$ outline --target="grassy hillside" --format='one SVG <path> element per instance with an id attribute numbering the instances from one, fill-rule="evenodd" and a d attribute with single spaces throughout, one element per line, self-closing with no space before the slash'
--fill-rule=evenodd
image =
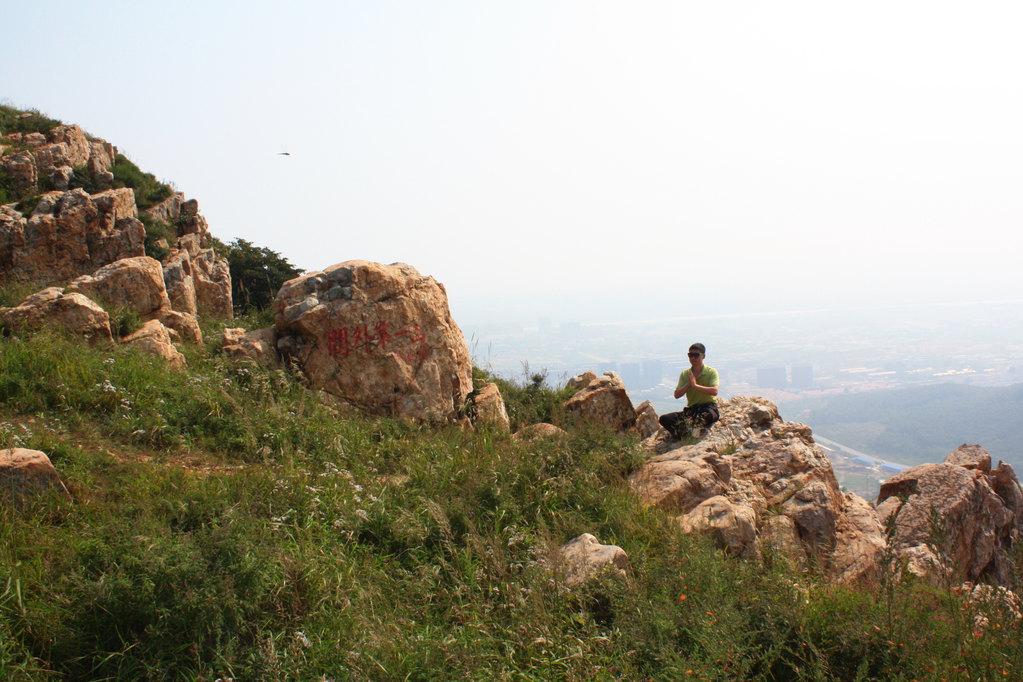
<path id="1" fill-rule="evenodd" d="M 1023 671 L 1019 624 L 992 613 L 992 625 L 981 638 L 970 635 L 971 614 L 953 596 L 910 582 L 891 590 L 837 588 L 775 560 L 744 562 L 727 557 L 700 538 L 685 536 L 660 512 L 643 509 L 627 491 L 624 478 L 643 458 L 634 441 L 601 431 L 574 431 L 570 440 L 525 446 L 502 434 L 420 426 L 390 420 L 337 416 L 287 375 L 230 363 L 207 349 L 191 349 L 187 374 L 174 374 L 153 358 L 118 347 L 87 348 L 60 336 L 0 340 L 0 439 L 4 446 L 22 445 L 47 451 L 75 496 L 71 504 L 55 498 L 0 503 L 0 679 L 319 679 L 772 679 L 1005 679 Z M 547 566 L 554 548 L 583 531 L 626 548 L 633 565 L 628 583 L 606 580 L 572 593 L 560 587 Z M 516 418 L 553 409 L 561 399 L 536 380 L 529 386 L 502 385 Z"/>
<path id="2" fill-rule="evenodd" d="M 821 434 L 856 449 L 886 456 L 894 460 L 911 464 L 942 461 L 948 453 L 963 442 L 982 443 L 997 458 L 1001 458 L 1017 467 L 1023 466 L 1023 430 L 1018 422 L 1023 412 L 1023 384 L 1001 387 L 982 387 L 957 384 L 941 384 L 886 391 L 832 396 L 787 404 L 783 413 L 799 416 Z"/>

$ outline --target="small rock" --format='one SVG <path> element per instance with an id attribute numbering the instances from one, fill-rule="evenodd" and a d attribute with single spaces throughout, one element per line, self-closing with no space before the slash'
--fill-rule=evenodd
<path id="1" fill-rule="evenodd" d="M 0 492 L 11 494 L 16 497 L 48 489 L 57 489 L 64 497 L 71 497 L 47 455 L 40 451 L 22 448 L 0 449 Z"/>
<path id="2" fill-rule="evenodd" d="M 538 423 L 530 425 L 521 428 L 513 434 L 513 438 L 518 441 L 529 442 L 541 439 L 558 439 L 568 437 L 568 433 L 564 430 L 552 424 L 546 423 Z"/>
<path id="3" fill-rule="evenodd" d="M 172 368 L 183 369 L 186 364 L 185 358 L 174 346 L 167 328 L 159 320 L 150 320 L 139 329 L 120 341 L 130 347 L 164 358 Z"/>
<path id="4" fill-rule="evenodd" d="M 510 422 L 499 388 L 496 383 L 490 382 L 481 387 L 472 399 L 475 415 L 475 423 L 488 425 L 504 432 L 510 432 Z"/>
<path id="5" fill-rule="evenodd" d="M 630 560 L 624 550 L 619 546 L 601 544 L 592 534 L 584 533 L 565 544 L 559 550 L 559 557 L 567 586 L 574 587 L 585 583 L 605 571 L 622 578 L 626 578 Z"/>

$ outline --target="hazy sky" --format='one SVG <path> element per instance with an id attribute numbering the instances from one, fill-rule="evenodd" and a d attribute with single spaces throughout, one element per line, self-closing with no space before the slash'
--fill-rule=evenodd
<path id="1" fill-rule="evenodd" d="M 108 139 L 144 168 L 198 198 L 215 234 L 227 240 L 239 236 L 280 251 L 301 267 L 316 268 L 351 258 L 408 262 L 446 284 L 456 317 L 470 323 L 512 317 L 594 320 L 889 301 L 1020 298 L 1023 213 L 1023 11 L 1017 3 L 859 2 L 481 2 L 54 2 L 2 0 L 0 54 L 0 96 L 18 106 L 35 107 Z"/>

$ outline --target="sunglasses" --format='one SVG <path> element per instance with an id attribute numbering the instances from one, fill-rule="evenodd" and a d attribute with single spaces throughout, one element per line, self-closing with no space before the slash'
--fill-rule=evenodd
<path id="1" fill-rule="evenodd" d="M 701 354 L 697 352 L 690 352 L 686 355 L 691 358 L 697 358 L 701 356 Z"/>

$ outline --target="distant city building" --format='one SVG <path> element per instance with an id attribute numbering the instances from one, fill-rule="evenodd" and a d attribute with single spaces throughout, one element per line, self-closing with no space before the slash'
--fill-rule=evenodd
<path id="1" fill-rule="evenodd" d="M 664 375 L 664 363 L 660 360 L 647 360 L 642 363 L 642 388 L 653 388 L 659 385 Z"/>
<path id="2" fill-rule="evenodd" d="M 808 365 L 791 366 L 791 384 L 794 389 L 809 389 L 813 388 L 814 380 L 813 367 Z"/>
<path id="3" fill-rule="evenodd" d="M 757 369 L 757 386 L 764 388 L 775 388 L 782 389 L 787 388 L 787 372 L 784 366 L 778 367 L 765 367 Z"/>

